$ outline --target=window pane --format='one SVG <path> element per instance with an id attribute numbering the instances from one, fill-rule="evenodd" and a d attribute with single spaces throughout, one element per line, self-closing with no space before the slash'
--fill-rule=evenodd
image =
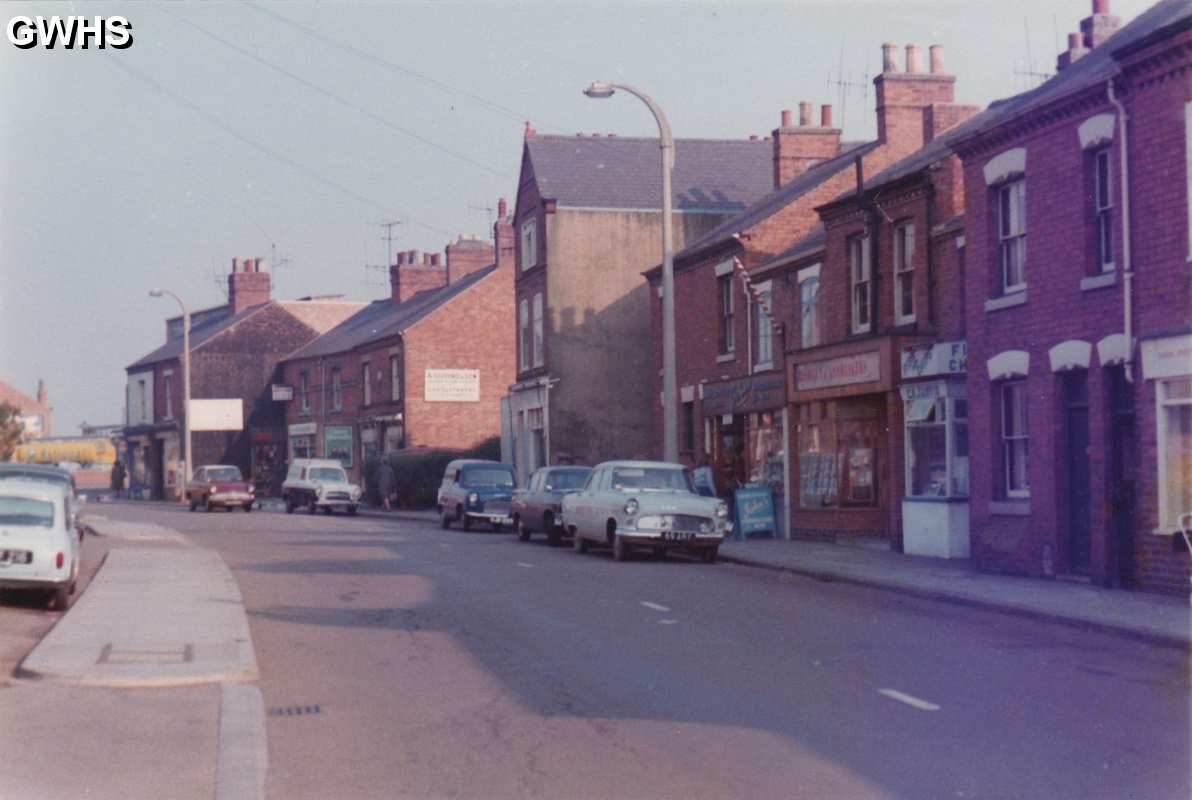
<path id="1" fill-rule="evenodd" d="M 952 460 L 952 494 L 958 496 L 967 496 L 969 492 L 968 477 L 968 426 L 964 423 L 957 423 L 953 431 L 954 441 L 953 445 L 954 449 Z"/>
<path id="2" fill-rule="evenodd" d="M 908 496 L 947 496 L 946 449 L 946 430 L 944 424 L 908 425 L 908 467 L 909 477 Z"/>
<path id="3" fill-rule="evenodd" d="M 818 277 L 804 280 L 800 285 L 801 325 L 801 347 L 809 347 L 818 344 L 818 311 L 817 307 L 819 283 Z"/>
<path id="4" fill-rule="evenodd" d="M 823 508 L 837 505 L 838 499 L 839 464 L 836 451 L 835 425 L 831 420 L 813 423 L 801 423 L 798 430 L 799 491 L 800 506 L 806 508 Z M 800 415 L 814 416 L 815 406 L 801 406 Z"/>
<path id="5" fill-rule="evenodd" d="M 1165 529 L 1178 529 L 1180 515 L 1192 511 L 1192 405 L 1178 405 L 1164 407 L 1166 434 L 1162 456 L 1165 461 L 1164 505 L 1167 518 L 1161 521 Z"/>

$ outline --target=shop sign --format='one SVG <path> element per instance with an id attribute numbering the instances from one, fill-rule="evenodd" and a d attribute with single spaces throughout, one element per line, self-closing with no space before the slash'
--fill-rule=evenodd
<path id="1" fill-rule="evenodd" d="M 863 353 L 814 362 L 795 364 L 795 381 L 797 390 L 803 391 L 861 383 L 878 382 L 881 376 L 879 351 L 871 351 Z"/>
<path id="2" fill-rule="evenodd" d="M 238 431 L 243 429 L 243 401 L 237 397 L 230 399 L 190 399 L 189 404 L 191 419 L 190 429 L 192 432 L 211 431 Z"/>
<path id="3" fill-rule="evenodd" d="M 764 410 L 781 408 L 785 401 L 785 388 L 783 379 L 780 375 L 769 374 L 760 376 L 754 376 L 720 384 L 704 384 L 702 394 L 702 407 L 705 415 L 725 415 L 730 416 L 737 413 L 748 413 Z"/>
<path id="4" fill-rule="evenodd" d="M 424 398 L 426 402 L 478 402 L 480 373 L 479 369 L 425 369 Z"/>
<path id="5" fill-rule="evenodd" d="M 765 532 L 776 533 L 776 519 L 771 491 L 769 487 L 747 486 L 735 490 L 735 507 L 736 513 L 735 532 L 738 538 L 743 539 L 754 533 Z"/>
<path id="6" fill-rule="evenodd" d="M 961 341 L 907 346 L 902 349 L 901 374 L 903 378 L 914 378 L 946 374 L 960 374 L 966 371 L 967 351 L 966 341 Z"/>
<path id="7" fill-rule="evenodd" d="M 908 402 L 921 399 L 933 399 L 947 396 L 947 388 L 945 383 L 941 381 L 933 381 L 924 383 L 903 385 L 900 388 L 903 400 Z"/>
<path id="8" fill-rule="evenodd" d="M 1192 374 L 1192 334 L 1161 339 L 1142 341 L 1141 346 L 1143 373 L 1145 379 L 1165 378 Z"/>
<path id="9" fill-rule="evenodd" d="M 271 388 L 273 401 L 293 401 L 294 391 L 292 386 L 276 384 L 272 384 Z"/>
<path id="10" fill-rule="evenodd" d="M 303 436 L 314 436 L 317 432 L 317 422 L 308 422 L 304 423 L 293 424 L 288 427 L 288 432 L 290 437 Z"/>
<path id="11" fill-rule="evenodd" d="M 353 464 L 353 428 L 349 426 L 327 426 L 324 430 L 324 452 L 326 458 L 340 460 L 344 468 L 350 468 Z"/>

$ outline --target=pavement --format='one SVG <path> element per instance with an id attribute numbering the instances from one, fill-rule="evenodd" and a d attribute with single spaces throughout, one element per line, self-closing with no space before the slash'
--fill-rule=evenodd
<path id="1" fill-rule="evenodd" d="M 1164 646 L 1192 650 L 1192 607 L 1186 599 L 1128 590 L 1103 588 L 1088 582 L 988 574 L 976 571 L 969 559 L 946 559 L 910 556 L 882 549 L 806 541 L 754 538 L 726 541 L 720 548 L 721 561 L 795 574 L 827 581 L 837 581 L 1117 634 Z M 361 508 L 359 513 L 366 516 L 401 518 L 433 523 L 439 518 L 434 510 L 384 510 Z"/>

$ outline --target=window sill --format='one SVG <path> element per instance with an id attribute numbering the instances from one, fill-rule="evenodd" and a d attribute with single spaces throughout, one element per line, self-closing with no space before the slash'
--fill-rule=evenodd
<path id="1" fill-rule="evenodd" d="M 947 504 L 952 503 L 962 503 L 967 504 L 969 501 L 969 496 L 905 496 L 901 499 L 905 502 L 943 503 Z"/>
<path id="2" fill-rule="evenodd" d="M 913 316 L 906 318 L 900 318 L 895 320 L 895 329 L 901 329 L 905 328 L 913 330 L 916 325 L 917 318 Z"/>
<path id="3" fill-rule="evenodd" d="M 1102 274 L 1083 278 L 1080 282 L 1080 288 L 1083 292 L 1112 286 L 1116 284 L 1117 280 L 1117 275 L 1116 271 L 1110 271 Z"/>
<path id="4" fill-rule="evenodd" d="M 1152 535 L 1169 537 L 1178 536 L 1182 536 L 1182 531 L 1178 528 L 1165 529 L 1161 528 L 1156 528 L 1151 531 Z"/>
<path id="5" fill-rule="evenodd" d="M 716 363 L 726 363 L 731 362 L 736 360 L 736 356 L 735 352 L 730 352 L 728 353 L 720 354 L 716 356 Z"/>
<path id="6" fill-rule="evenodd" d="M 1027 304 L 1027 291 L 1024 289 L 1003 296 L 989 299 L 984 302 L 984 311 L 989 312 Z"/>
<path id="7" fill-rule="evenodd" d="M 991 515 L 1009 516 L 1030 516 L 1031 512 L 1031 505 L 1028 499 L 1022 500 L 1013 500 L 991 501 L 989 507 L 989 511 Z"/>
<path id="8" fill-rule="evenodd" d="M 753 368 L 754 372 L 771 371 L 775 369 L 773 361 L 755 364 Z"/>

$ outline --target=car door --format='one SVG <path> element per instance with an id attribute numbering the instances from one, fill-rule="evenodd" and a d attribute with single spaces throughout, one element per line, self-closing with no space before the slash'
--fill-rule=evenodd
<path id="1" fill-rule="evenodd" d="M 578 528 L 582 529 L 587 539 L 593 535 L 593 521 L 596 515 L 595 507 L 599 490 L 604 482 L 607 475 L 607 468 L 602 468 L 593 472 L 580 495 L 577 505 L 579 520 Z"/>

